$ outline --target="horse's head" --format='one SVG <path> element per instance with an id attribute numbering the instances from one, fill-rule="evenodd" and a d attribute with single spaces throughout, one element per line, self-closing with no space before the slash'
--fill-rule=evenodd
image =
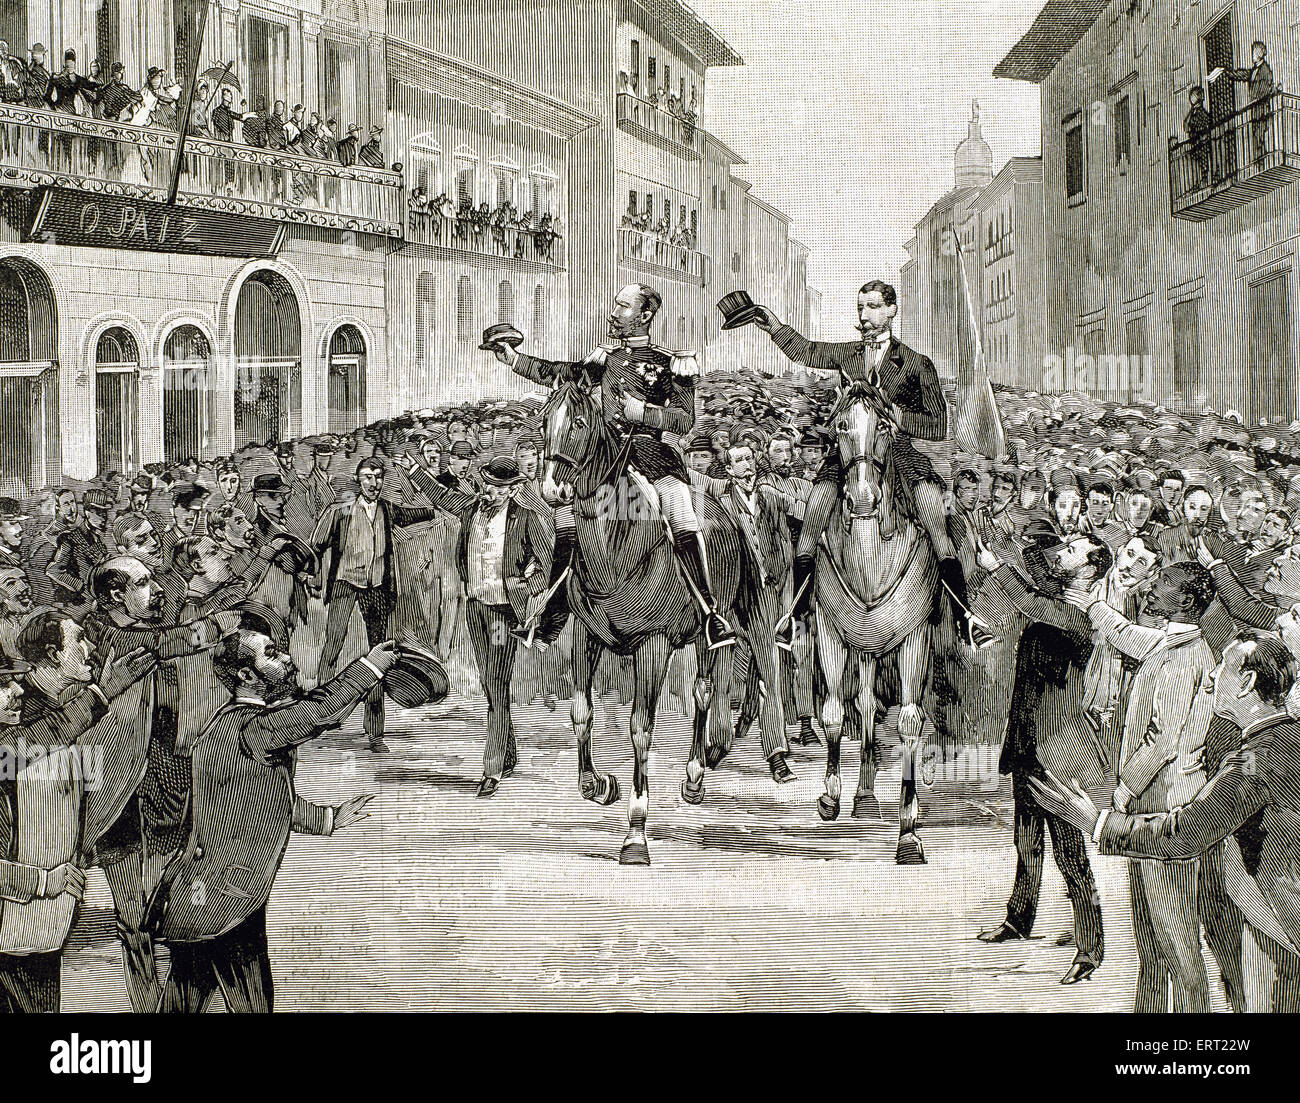
<path id="1" fill-rule="evenodd" d="M 582 379 L 558 383 L 543 410 L 543 471 L 542 494 L 552 504 L 564 504 L 573 498 L 575 478 L 598 453 L 604 430 L 603 414 L 590 379 L 584 374 Z"/>
<path id="2" fill-rule="evenodd" d="M 840 459 L 845 476 L 845 502 L 849 516 L 854 519 L 875 518 L 885 495 L 887 466 L 890 455 L 890 436 L 882 428 L 890 416 L 890 402 L 873 380 L 854 381 L 843 391 L 832 413 L 831 423 L 836 433 Z"/>

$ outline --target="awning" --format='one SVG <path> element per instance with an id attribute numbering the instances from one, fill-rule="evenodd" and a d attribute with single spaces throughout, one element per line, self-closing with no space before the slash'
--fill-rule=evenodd
<path id="1" fill-rule="evenodd" d="M 1031 27 L 992 72 L 995 77 L 1039 83 L 1052 71 L 1066 53 L 1077 44 L 1109 4 L 1110 0 L 1048 0 Z"/>

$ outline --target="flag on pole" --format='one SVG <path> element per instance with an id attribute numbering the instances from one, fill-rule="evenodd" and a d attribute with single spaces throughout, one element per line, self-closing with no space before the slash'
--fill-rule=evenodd
<path id="1" fill-rule="evenodd" d="M 953 439 L 958 449 L 969 454 L 983 456 L 993 461 L 1006 460 L 1007 450 L 1005 435 L 987 371 L 981 342 L 979 319 L 973 304 L 959 237 L 954 226 L 951 232 L 957 262 L 958 276 L 968 317 L 972 351 L 970 364 L 958 363 L 957 400 L 953 424 Z"/>

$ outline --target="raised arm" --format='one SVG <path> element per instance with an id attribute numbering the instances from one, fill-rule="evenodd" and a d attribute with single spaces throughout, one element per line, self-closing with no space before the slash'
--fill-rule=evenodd
<path id="1" fill-rule="evenodd" d="M 1211 569 L 1218 595 L 1230 615 L 1236 620 L 1251 627 L 1264 630 L 1272 630 L 1282 612 L 1275 604 L 1258 599 L 1243 586 L 1230 566 L 1226 562 L 1218 561 Z"/>
<path id="2" fill-rule="evenodd" d="M 407 472 L 412 483 L 426 498 L 432 504 L 434 517 L 438 508 L 442 509 L 462 519 L 472 513 L 479 500 L 474 496 L 448 487 L 439 482 L 432 474 L 422 467 L 414 467 Z"/>
<path id="3" fill-rule="evenodd" d="M 1087 640 L 1091 637 L 1091 626 L 1088 616 L 1080 609 L 1063 600 L 1048 597 L 1029 589 L 1014 568 L 1004 562 L 995 573 L 995 577 L 1014 604 L 1030 620 L 1052 625 Z"/>
<path id="4" fill-rule="evenodd" d="M 1159 629 L 1135 624 L 1104 602 L 1098 601 L 1089 608 L 1090 620 L 1100 639 L 1108 643 L 1123 655 L 1141 662 L 1165 641 L 1165 633 Z"/>
<path id="5" fill-rule="evenodd" d="M 340 673 L 290 705 L 261 712 L 243 730 L 241 738 L 246 751 L 255 759 L 266 762 L 273 753 L 305 742 L 315 737 L 325 728 L 347 713 L 380 677 L 364 658 L 356 660 Z"/>
<path id="6" fill-rule="evenodd" d="M 819 370 L 840 371 L 840 346 L 834 343 L 810 341 L 789 325 L 780 324 L 770 331 L 770 336 L 780 351 L 791 360 Z"/>

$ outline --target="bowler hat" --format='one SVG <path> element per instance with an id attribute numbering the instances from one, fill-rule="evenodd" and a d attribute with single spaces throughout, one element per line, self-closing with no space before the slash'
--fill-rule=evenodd
<path id="1" fill-rule="evenodd" d="M 745 290 L 736 290 L 725 295 L 717 302 L 717 307 L 724 317 L 721 329 L 728 330 L 741 327 L 754 321 L 762 316 L 762 312 Z"/>
<path id="2" fill-rule="evenodd" d="M 711 439 L 707 436 L 698 434 L 689 438 L 685 445 L 684 452 L 688 454 L 702 452 L 712 453 Z"/>
<path id="3" fill-rule="evenodd" d="M 292 493 L 292 489 L 279 473 L 264 473 L 255 476 L 252 486 L 253 495 L 262 494 L 277 494 L 286 496 Z"/>
<path id="4" fill-rule="evenodd" d="M 238 603 L 231 609 L 241 615 L 240 629 L 260 632 L 275 641 L 279 645 L 287 645 L 289 638 L 288 628 L 280 614 L 270 607 L 258 601 L 251 600 Z"/>
<path id="5" fill-rule="evenodd" d="M 468 441 L 460 440 L 452 443 L 450 450 L 450 456 L 453 458 L 472 458 L 476 454 L 474 448 Z"/>
<path id="6" fill-rule="evenodd" d="M 489 485 L 498 486 L 512 486 L 524 480 L 516 461 L 508 456 L 497 456 L 488 461 L 480 472 L 483 482 Z"/>
<path id="7" fill-rule="evenodd" d="M 11 521 L 20 521 L 27 520 L 28 516 L 23 512 L 19 502 L 15 499 L 3 496 L 0 500 L 0 519 Z"/>
<path id="8" fill-rule="evenodd" d="M 508 323 L 498 323 L 488 327 L 484 331 L 479 349 L 484 351 L 495 352 L 498 346 L 503 344 L 517 349 L 524 341 L 524 336 L 516 327 Z"/>
<path id="9" fill-rule="evenodd" d="M 398 659 L 384 677 L 383 683 L 386 696 L 401 708 L 416 708 L 436 703 L 444 699 L 449 691 L 449 680 L 445 670 L 437 658 L 425 650 L 408 645 L 398 648 Z"/>
<path id="10" fill-rule="evenodd" d="M 294 572 L 316 572 L 319 568 L 319 559 L 313 548 L 298 536 L 288 532 L 277 532 L 267 541 L 274 552 L 273 561 L 282 559 L 286 561 L 283 565 Z"/>

